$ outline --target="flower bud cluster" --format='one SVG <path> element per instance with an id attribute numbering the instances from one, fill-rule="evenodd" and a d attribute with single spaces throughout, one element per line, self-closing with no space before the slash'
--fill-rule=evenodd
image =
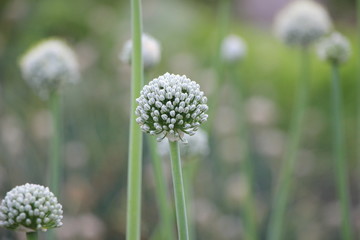
<path id="1" fill-rule="evenodd" d="M 185 76 L 176 75 L 167 73 L 146 84 L 140 93 L 140 97 L 136 100 L 138 104 L 135 112 L 138 117 L 136 120 L 141 127 L 142 131 L 158 137 L 159 141 L 166 137 L 171 141 L 176 141 L 183 140 L 184 133 L 191 135 L 195 133 L 201 124 L 207 120 L 208 116 L 205 112 L 208 110 L 207 99 L 204 95 L 204 92 L 200 91 L 200 86 L 196 82 L 192 81 Z"/>
<path id="2" fill-rule="evenodd" d="M 240 61 L 245 57 L 247 50 L 246 44 L 245 43 L 243 39 L 235 35 L 228 35 L 223 41 L 221 45 L 221 56 L 224 61 L 229 62 L 233 62 Z"/>
<path id="3" fill-rule="evenodd" d="M 159 42 L 154 38 L 149 35 L 143 33 L 142 38 L 142 55 L 144 67 L 145 70 L 149 69 L 155 66 L 160 62 L 161 56 L 161 48 Z M 132 43 L 131 39 L 125 43 L 122 51 L 119 56 L 120 60 L 124 62 L 125 63 L 129 64 L 131 63 L 132 53 Z"/>
<path id="4" fill-rule="evenodd" d="M 322 6 L 311 0 L 297 0 L 292 2 L 279 13 L 276 19 L 275 24 L 275 29 L 276 33 L 281 40 L 285 43 L 289 45 L 298 45 L 305 46 L 310 44 L 325 34 L 329 32 L 332 24 L 329 16 L 326 10 Z"/>
<path id="5" fill-rule="evenodd" d="M 58 203 L 57 199 L 52 192 L 50 192 L 48 188 L 40 185 L 27 183 L 27 184 L 15 187 L 7 193 L 0 206 L 0 226 L 13 230 L 32 231 L 39 231 L 37 230 L 45 231 L 48 229 L 62 226 L 62 221 L 63 215 L 62 206 Z"/>
<path id="6" fill-rule="evenodd" d="M 318 43 L 317 47 L 317 51 L 318 55 L 322 60 L 327 61 L 334 64 L 339 64 L 345 62 L 349 57 L 351 49 L 350 48 L 350 44 L 349 42 L 344 36 L 337 32 L 333 32 L 330 36 L 324 38 Z"/>
<path id="7" fill-rule="evenodd" d="M 20 62 L 21 71 L 24 79 L 39 95 L 41 97 L 46 99 L 50 94 L 58 89 L 61 84 L 68 82 L 73 83 L 78 81 L 79 77 L 79 67 L 74 53 L 62 40 L 56 39 L 50 39 L 41 42 L 26 53 L 22 58 Z"/>

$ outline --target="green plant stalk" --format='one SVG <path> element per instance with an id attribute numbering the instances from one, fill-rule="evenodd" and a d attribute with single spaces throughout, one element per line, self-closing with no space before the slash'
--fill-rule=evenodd
<path id="1" fill-rule="evenodd" d="M 184 189 L 184 184 L 182 174 L 182 169 L 180 155 L 179 146 L 177 141 L 173 142 L 169 141 L 171 161 L 172 176 L 173 180 L 174 192 L 175 203 L 176 215 L 178 231 L 178 240 L 189 240 L 189 235 L 187 217 L 186 201 Z"/>
<path id="2" fill-rule="evenodd" d="M 348 187 L 348 179 L 347 166 L 345 157 L 344 138 L 344 131 L 342 123 L 342 110 L 341 89 L 339 73 L 339 69 L 337 64 L 333 64 L 332 69 L 332 92 L 331 97 L 332 101 L 333 139 L 333 143 L 335 166 L 337 186 L 338 192 L 340 199 L 341 208 L 342 228 L 342 240 L 352 240 L 352 235 L 350 217 L 349 194 Z"/>
<path id="3" fill-rule="evenodd" d="M 188 220 L 189 235 L 189 239 L 196 239 L 196 233 L 194 221 L 194 216 L 192 213 L 193 207 L 192 202 L 193 204 L 193 195 L 194 191 L 193 187 L 194 183 L 194 176 L 196 172 L 198 167 L 199 159 L 195 158 L 191 158 L 185 163 L 183 168 L 184 178 L 184 185 L 186 200 L 186 204 Z"/>
<path id="4" fill-rule="evenodd" d="M 27 240 L 38 240 L 38 232 L 27 232 L 26 235 Z"/>
<path id="5" fill-rule="evenodd" d="M 156 194 L 160 216 L 160 223 L 161 239 L 170 239 L 168 240 L 174 239 L 174 233 L 173 228 L 174 228 L 172 212 L 166 182 L 162 166 L 162 162 L 158 152 L 157 143 L 156 139 L 152 136 L 148 136 L 147 138 L 150 150 L 153 167 L 155 180 L 155 186 Z"/>
<path id="6" fill-rule="evenodd" d="M 245 94 L 246 90 L 244 86 L 237 70 L 237 66 L 233 65 L 229 67 L 229 71 L 231 74 L 231 79 L 233 83 L 237 89 L 238 97 L 238 113 L 240 116 L 238 127 L 239 125 L 239 133 L 241 140 L 242 146 L 242 150 L 244 162 L 244 170 L 243 172 L 246 178 L 248 186 L 248 191 L 245 200 L 245 217 L 246 221 L 245 238 L 249 240 L 254 240 L 258 239 L 257 235 L 256 216 L 256 212 L 255 207 L 253 171 L 252 160 L 250 154 L 249 138 L 247 130 L 248 128 L 245 117 L 246 115 L 244 105 Z"/>
<path id="7" fill-rule="evenodd" d="M 357 65 L 357 146 L 359 146 L 360 144 L 360 58 L 359 54 L 356 54 Z M 360 46 L 360 0 L 357 0 L 356 2 L 357 16 L 357 42 L 357 51 L 359 50 Z M 360 174 L 360 148 L 357 148 L 358 170 Z"/>
<path id="8" fill-rule="evenodd" d="M 127 204 L 127 219 L 126 240 L 139 240 L 140 238 L 141 198 L 142 178 L 142 132 L 136 122 L 136 117 L 135 113 L 136 105 L 136 99 L 140 93 L 143 82 L 143 72 L 142 49 L 141 41 L 142 33 L 141 2 L 140 0 L 131 0 L 131 17 L 132 39 L 132 71 L 131 94 L 131 105 L 130 109 L 131 113 L 130 122 L 129 147 L 128 168 Z"/>
<path id="9" fill-rule="evenodd" d="M 61 116 L 60 97 L 58 93 L 54 91 L 50 98 L 50 106 L 52 121 L 52 130 L 53 128 L 50 153 L 51 151 L 50 174 L 50 186 L 51 190 L 55 195 L 59 196 L 59 186 L 60 174 L 62 171 L 62 165 L 60 161 L 60 155 L 61 133 Z"/>
<path id="10" fill-rule="evenodd" d="M 307 101 L 309 78 L 309 61 L 308 50 L 305 46 L 300 52 L 301 56 L 301 77 L 298 84 L 295 106 L 290 127 L 289 140 L 285 154 L 285 158 L 282 164 L 279 181 L 274 196 L 271 215 L 267 234 L 267 240 L 281 240 L 282 230 L 284 227 L 284 217 L 292 184 L 293 180 L 293 174 L 300 142 L 302 125 L 305 113 Z"/>
<path id="11" fill-rule="evenodd" d="M 212 114 L 218 109 L 219 99 L 219 95 L 217 89 L 220 88 L 224 78 L 224 67 L 222 62 L 220 50 L 222 41 L 224 38 L 228 30 L 229 20 L 230 4 L 230 0 L 223 0 L 219 1 L 219 5 L 220 4 L 218 12 L 218 23 L 216 39 L 216 52 L 214 58 L 214 67 L 216 71 L 216 79 L 214 88 L 213 95 L 209 100 L 209 109 L 208 113 L 209 117 L 207 123 L 205 125 L 205 129 L 210 129 L 213 127 L 213 123 L 215 119 L 216 114 Z"/>

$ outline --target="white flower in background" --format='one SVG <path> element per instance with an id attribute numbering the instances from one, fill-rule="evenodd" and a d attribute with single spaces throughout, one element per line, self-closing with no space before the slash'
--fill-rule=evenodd
<path id="1" fill-rule="evenodd" d="M 74 83 L 78 81 L 79 77 L 79 69 L 75 54 L 67 44 L 61 40 L 55 38 L 47 40 L 41 42 L 27 52 L 22 58 L 20 62 L 21 71 L 24 79 L 39 95 L 41 97 L 46 99 L 50 94 L 58 89 L 60 85 L 67 82 Z"/>
<path id="2" fill-rule="evenodd" d="M 207 120 L 208 115 L 204 113 L 208 110 L 207 99 L 204 95 L 204 92 L 200 91 L 200 86 L 196 82 L 192 81 L 185 76 L 176 75 L 167 73 L 151 81 L 145 85 L 140 93 L 140 97 L 136 100 L 139 105 L 136 109 L 137 122 L 141 127 L 142 131 L 158 137 L 159 142 L 166 137 L 171 141 L 176 141 L 183 140 L 184 133 L 193 135 L 198 129 L 201 124 Z"/>
<path id="3" fill-rule="evenodd" d="M 160 45 L 158 41 L 152 37 L 146 34 L 142 34 L 142 55 L 143 59 L 144 69 L 149 69 L 155 66 L 160 62 L 161 56 L 161 49 Z M 125 43 L 122 51 L 119 56 L 120 60 L 124 62 L 125 63 L 129 64 L 131 63 L 132 53 L 132 40 L 130 39 Z"/>
<path id="4" fill-rule="evenodd" d="M 280 12 L 276 18 L 275 23 L 275 31 L 278 37 L 285 43 L 291 45 L 298 45 L 305 46 L 313 42 L 325 34 L 329 32 L 332 25 L 330 18 L 326 10 L 320 5 L 313 1 L 309 0 L 297 0 L 292 2 L 282 10 Z"/>
<path id="5" fill-rule="evenodd" d="M 229 35 L 222 41 L 221 48 L 221 56 L 224 61 L 229 62 L 241 61 L 246 55 L 247 51 L 247 47 L 246 44 L 243 39 L 235 35 Z"/>
<path id="6" fill-rule="evenodd" d="M 320 41 L 317 46 L 317 51 L 318 55 L 322 60 L 327 61 L 334 64 L 339 64 L 345 62 L 349 57 L 351 50 L 350 44 L 349 42 L 344 36 L 337 32 L 333 32 L 330 36 L 322 38 Z"/>
<path id="7" fill-rule="evenodd" d="M 25 231 L 29 232 L 38 230 L 45 231 L 48 229 L 62 226 L 62 221 L 63 215 L 62 206 L 58 203 L 57 199 L 52 192 L 50 192 L 48 188 L 40 185 L 27 183 L 26 185 L 17 186 L 7 193 L 0 205 L 0 226 L 8 229 L 15 230 Z"/>
<path id="8" fill-rule="evenodd" d="M 197 132 L 192 136 L 190 136 L 185 139 L 189 142 L 180 144 L 180 151 L 182 156 L 189 157 L 204 157 L 208 155 L 210 151 L 208 139 L 208 135 L 205 131 L 200 128 L 199 128 Z M 169 155 L 169 147 L 167 142 L 163 141 L 158 143 L 158 148 L 160 155 L 165 156 Z"/>

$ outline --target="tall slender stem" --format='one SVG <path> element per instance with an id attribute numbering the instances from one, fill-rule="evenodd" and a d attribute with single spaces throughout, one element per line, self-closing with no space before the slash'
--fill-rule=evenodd
<path id="1" fill-rule="evenodd" d="M 171 165 L 173 181 L 176 212 L 176 216 L 178 229 L 178 240 L 188 240 L 189 238 L 188 226 L 187 217 L 186 202 L 185 198 L 184 185 L 182 174 L 182 169 L 180 155 L 178 142 L 173 142 L 169 141 L 171 158 Z"/>
<path id="2" fill-rule="evenodd" d="M 132 71 L 131 94 L 131 108 L 129 144 L 128 170 L 127 209 L 127 231 L 126 240 L 140 240 L 141 201 L 142 163 L 142 131 L 136 123 L 136 117 L 135 113 L 136 103 L 136 99 L 140 93 L 143 81 L 143 72 L 142 49 L 141 41 L 142 31 L 141 4 L 141 0 L 131 0 L 131 17 L 132 39 Z"/>
<path id="3" fill-rule="evenodd" d="M 147 139 L 149 144 L 151 156 L 154 172 L 155 181 L 156 193 L 160 215 L 161 222 L 160 227 L 161 234 L 162 238 L 160 239 L 170 239 L 168 240 L 174 239 L 173 228 L 174 228 L 173 221 L 173 215 L 171 210 L 170 201 L 167 188 L 166 181 L 163 170 L 162 165 L 161 159 L 158 152 L 156 139 L 152 136 L 148 136 Z"/>
<path id="4" fill-rule="evenodd" d="M 357 70 L 357 146 L 359 146 L 360 144 L 360 58 L 359 54 L 355 54 L 356 56 L 357 64 L 356 62 Z M 356 5 L 357 12 L 356 16 L 357 18 L 357 48 L 360 48 L 360 0 L 358 0 L 356 1 L 357 7 Z M 358 177 L 360 174 L 360 148 L 357 148 L 358 169 Z M 360 194 L 360 191 L 357 192 L 359 192 Z M 360 190 L 360 186 L 359 189 Z"/>
<path id="5" fill-rule="evenodd" d="M 289 195 L 293 181 L 293 177 L 292 177 L 295 165 L 301 136 L 302 122 L 305 114 L 307 99 L 309 79 L 309 64 L 308 49 L 304 47 L 301 51 L 301 77 L 298 84 L 296 100 L 290 128 L 289 139 L 287 149 L 280 173 L 280 176 L 276 191 L 274 195 L 273 203 L 267 235 L 267 240 L 280 240 L 281 238 L 284 221 L 283 222 Z"/>
<path id="6" fill-rule="evenodd" d="M 340 198 L 341 209 L 342 227 L 342 240 L 348 240 L 352 239 L 352 235 L 349 208 L 350 199 L 349 201 L 348 180 L 347 165 L 345 157 L 344 138 L 344 132 L 342 122 L 342 109 L 341 90 L 339 72 L 338 67 L 335 63 L 332 67 L 332 95 L 331 93 L 332 102 L 333 142 L 334 155 L 336 176 L 338 193 Z"/>
<path id="7" fill-rule="evenodd" d="M 27 232 L 26 235 L 27 240 L 38 240 L 38 232 Z"/>
<path id="8" fill-rule="evenodd" d="M 55 195 L 59 195 L 59 186 L 60 174 L 62 171 L 62 165 L 60 162 L 60 155 L 61 133 L 61 120 L 60 97 L 58 93 L 54 92 L 51 96 L 50 101 L 50 106 L 52 118 L 52 127 L 53 131 L 52 136 L 51 146 L 50 179 L 50 187 L 52 191 Z"/>
<path id="9" fill-rule="evenodd" d="M 238 73 L 237 66 L 230 66 L 229 69 L 233 83 L 237 88 L 237 92 L 239 97 L 238 102 L 238 112 L 240 116 L 239 123 L 239 133 L 241 140 L 242 146 L 242 150 L 244 162 L 244 168 L 243 173 L 247 180 L 248 190 L 245 201 L 245 205 L 244 209 L 245 211 L 246 227 L 245 231 L 246 239 L 251 240 L 256 240 L 257 238 L 256 216 L 255 205 L 253 177 L 253 165 L 250 152 L 249 140 L 248 131 L 247 132 L 248 127 L 244 116 L 246 116 L 245 112 L 244 105 L 245 94 L 246 90 Z"/>

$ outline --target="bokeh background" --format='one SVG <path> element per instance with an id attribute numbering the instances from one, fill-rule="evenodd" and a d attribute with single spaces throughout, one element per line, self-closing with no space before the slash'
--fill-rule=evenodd
<path id="1" fill-rule="evenodd" d="M 75 86 L 66 86 L 62 89 L 63 123 L 63 163 L 65 168 L 60 199 L 65 211 L 64 226 L 56 232 L 61 240 L 102 240 L 125 239 L 126 192 L 130 85 L 130 67 L 120 62 L 118 56 L 123 44 L 130 36 L 130 1 L 118 0 L 0 0 L 0 200 L 13 186 L 31 182 L 46 185 L 48 177 L 46 173 L 51 125 L 47 102 L 40 99 L 22 80 L 18 65 L 19 57 L 32 45 L 45 38 L 55 36 L 64 38 L 75 50 L 81 65 L 82 81 Z M 238 133 L 238 122 L 241 117 L 237 112 L 239 98 L 232 82 L 224 79 L 220 87 L 215 89 L 217 78 L 214 59 L 217 53 L 218 0 L 181 0 L 143 0 L 144 31 L 158 39 L 163 47 L 161 64 L 148 74 L 148 79 L 167 72 L 183 74 L 200 83 L 209 99 L 218 95 L 218 108 L 212 111 L 215 123 L 210 129 L 211 154 L 201 161 L 194 182 L 194 210 L 197 239 L 231 240 L 242 239 L 244 221 L 238 209 L 246 195 L 246 182 L 241 173 L 241 140 Z M 248 44 L 248 55 L 236 69 L 246 89 L 245 102 L 251 142 L 251 151 L 255 169 L 255 191 L 260 235 L 264 238 L 272 196 L 280 168 L 289 125 L 295 89 L 299 74 L 299 51 L 282 45 L 273 35 L 272 22 L 277 11 L 289 1 L 285 0 L 233 0 L 227 33 L 239 34 Z M 339 234 L 340 216 L 335 183 L 331 144 L 330 99 L 330 70 L 328 65 L 320 61 L 313 50 L 311 56 L 311 92 L 296 169 L 294 174 L 295 182 L 286 217 L 285 239 L 330 240 L 341 239 Z M 356 42 L 355 1 L 323 0 L 322 4 L 329 10 L 336 28 L 350 39 L 353 51 L 351 58 L 341 69 L 343 93 L 344 118 L 352 207 L 352 221 L 359 238 L 360 218 L 358 141 L 356 137 L 357 85 L 357 56 L 359 52 Z M 142 239 L 149 239 L 156 228 L 158 218 L 151 164 L 148 151 L 145 145 L 143 172 Z M 0 239 L 23 239 L 23 235 L 0 229 Z M 168 159 L 164 159 L 165 171 L 169 177 Z M 169 190 L 172 183 L 168 177 Z"/>

